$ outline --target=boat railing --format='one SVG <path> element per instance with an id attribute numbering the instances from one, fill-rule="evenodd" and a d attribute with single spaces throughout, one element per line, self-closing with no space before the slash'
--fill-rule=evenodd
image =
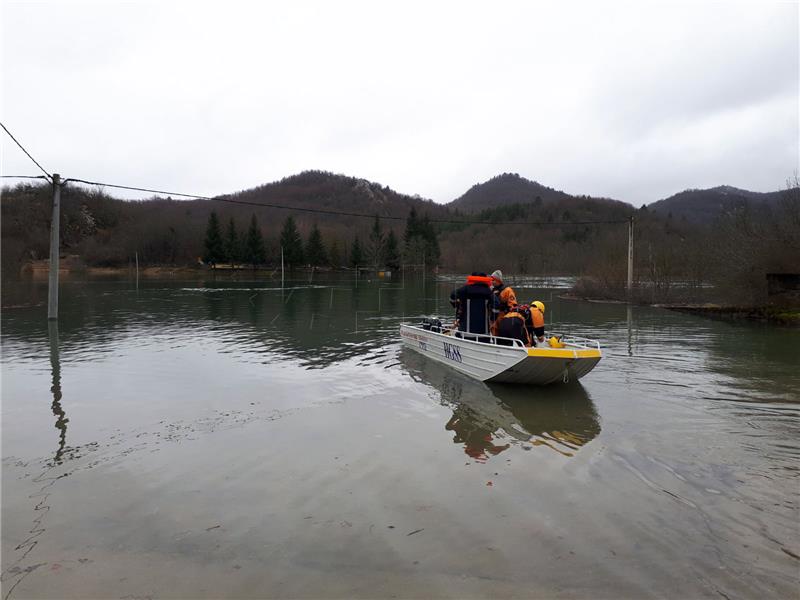
<path id="1" fill-rule="evenodd" d="M 489 333 L 474 333 L 463 331 L 450 327 L 432 325 L 428 327 L 424 327 L 416 324 L 406 324 L 422 330 L 445 335 L 450 335 L 454 337 L 484 343 L 522 348 L 527 348 L 522 341 L 514 338 L 495 336 Z M 578 336 L 556 333 L 550 333 L 548 337 L 554 336 L 560 338 L 562 343 L 567 345 L 584 349 L 595 349 L 600 350 L 600 345 L 599 341 L 592 339 Z"/>
<path id="2" fill-rule="evenodd" d="M 517 339 L 498 336 L 495 336 L 489 333 L 474 333 L 446 327 L 433 325 L 426 327 L 422 325 L 412 324 L 407 325 L 424 331 L 428 331 L 445 335 L 451 335 L 452 337 L 496 345 L 509 346 L 522 348 L 526 348 L 523 342 Z"/>
<path id="3" fill-rule="evenodd" d="M 458 338 L 466 339 L 490 344 L 506 346 L 512 346 L 521 348 L 525 348 L 524 344 L 520 339 L 497 336 L 490 334 L 465 332 L 467 331 L 456 330 L 453 335 Z"/>
<path id="4" fill-rule="evenodd" d="M 572 346 L 577 346 L 586 349 L 595 349 L 600 350 L 600 345 L 599 341 L 588 338 L 578 336 L 556 333 L 552 333 L 547 336 L 554 336 L 560 338 L 562 343 Z"/>

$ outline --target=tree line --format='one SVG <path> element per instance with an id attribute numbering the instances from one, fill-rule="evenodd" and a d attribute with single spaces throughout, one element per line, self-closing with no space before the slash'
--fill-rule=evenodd
<path id="1" fill-rule="evenodd" d="M 80 256 L 87 266 L 126 268 L 136 254 L 143 265 L 195 265 L 199 257 L 216 264 L 280 265 L 281 249 L 287 266 L 395 268 L 400 265 L 423 265 L 459 273 L 500 268 L 505 273 L 547 276 L 581 275 L 586 295 L 625 298 L 628 217 L 635 217 L 634 280 L 638 299 L 647 302 L 707 301 L 757 303 L 766 298 L 765 273 L 796 272 L 800 259 L 800 183 L 795 177 L 781 195 L 781 201 L 770 205 L 743 202 L 726 209 L 712 222 L 688 220 L 682 216 L 601 199 L 570 197 L 549 198 L 537 188 L 522 202 L 489 207 L 478 212 L 459 214 L 459 210 L 429 204 L 368 182 L 321 173 L 309 173 L 232 196 L 243 201 L 288 204 L 306 209 L 335 210 L 374 215 L 367 219 L 343 215 L 320 215 L 318 222 L 298 213 L 290 219 L 282 209 L 264 208 L 253 215 L 250 206 L 164 199 L 121 201 L 99 191 L 67 185 L 62 188 L 61 253 Z M 16 275 L 27 261 L 48 259 L 52 186 L 21 184 L 1 191 L 2 275 Z M 574 224 L 578 221 L 611 221 L 623 224 Z M 496 222 L 520 222 L 499 227 Z M 464 222 L 441 223 L 449 218 Z"/>
<path id="2" fill-rule="evenodd" d="M 255 214 L 251 215 L 249 226 L 244 232 L 240 232 L 233 217 L 223 226 L 216 211 L 212 210 L 206 225 L 202 261 L 212 267 L 221 264 L 259 266 L 283 262 L 289 269 L 301 266 L 319 267 L 386 268 L 395 270 L 406 264 L 435 266 L 439 261 L 441 253 L 436 231 L 426 214 L 420 217 L 413 206 L 407 218 L 402 247 L 393 229 L 384 229 L 380 217 L 376 215 L 367 238 L 363 242 L 356 234 L 349 247 L 341 248 L 337 237 L 326 243 L 317 223 L 313 224 L 307 239 L 303 240 L 294 218 L 287 216 L 280 231 L 277 256 L 268 256 L 266 244 Z"/>

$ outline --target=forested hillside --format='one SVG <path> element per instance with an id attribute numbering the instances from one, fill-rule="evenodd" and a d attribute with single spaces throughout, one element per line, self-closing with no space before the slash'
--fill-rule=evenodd
<path id="1" fill-rule="evenodd" d="M 210 215 L 214 210 L 224 230 L 229 227 L 232 220 L 237 233 L 244 236 L 254 216 L 265 245 L 265 264 L 273 264 L 280 259 L 279 236 L 287 217 L 292 213 L 301 239 L 307 240 L 316 224 L 327 249 L 347 265 L 348 253 L 357 236 L 366 245 L 374 224 L 369 218 L 290 211 L 276 208 L 199 200 L 152 199 L 141 201 L 124 201 L 115 199 L 101 190 L 83 188 L 67 184 L 62 189 L 62 252 L 81 255 L 88 265 L 114 267 L 128 265 L 135 252 L 143 264 L 195 264 L 204 253 L 204 239 Z M 381 227 L 385 236 L 392 231 L 398 239 L 404 235 L 406 225 L 405 220 L 412 208 L 422 217 L 439 218 L 450 214 L 446 208 L 429 201 L 397 193 L 387 187 L 361 179 L 317 171 L 309 171 L 269 184 L 231 194 L 220 198 L 255 204 L 276 204 L 306 209 L 348 212 L 383 217 Z M 2 248 L 3 270 L 14 272 L 26 260 L 48 258 L 52 194 L 50 186 L 21 184 L 2 193 Z M 389 216 L 401 218 L 396 221 L 384 218 Z"/>
<path id="2" fill-rule="evenodd" d="M 490 179 L 485 182 L 474 185 L 465 193 L 448 204 L 450 208 L 467 213 L 472 213 L 487 209 L 513 204 L 546 203 L 556 203 L 573 197 L 561 191 L 558 191 L 522 177 L 515 173 L 504 173 Z"/>
<path id="3" fill-rule="evenodd" d="M 757 193 L 728 186 L 719 186 L 711 189 L 695 189 L 687 190 L 651 204 L 647 208 L 652 212 L 667 217 L 671 216 L 675 219 L 684 219 L 692 223 L 711 225 L 723 215 L 730 212 L 747 208 L 756 211 L 776 209 L 782 197 L 782 192 Z"/>
<path id="4" fill-rule="evenodd" d="M 62 190 L 61 253 L 79 255 L 87 266 L 127 267 L 136 253 L 143 265 L 196 265 L 199 261 L 273 267 L 279 264 L 281 246 L 289 266 L 345 267 L 350 266 L 398 268 L 402 264 L 424 265 L 452 272 L 488 271 L 498 268 L 509 274 L 583 275 L 586 294 L 620 297 L 626 277 L 628 218 L 635 217 L 634 275 L 641 300 L 667 301 L 706 296 L 711 282 L 716 292 L 735 295 L 741 302 L 757 301 L 763 295 L 766 272 L 796 272 L 800 259 L 800 187 L 795 179 L 783 192 L 760 194 L 727 188 L 689 191 L 640 209 L 615 200 L 570 196 L 513 175 L 504 174 L 474 187 L 458 201 L 446 206 L 406 195 L 369 181 L 313 170 L 266 185 L 219 198 L 243 204 L 205 200 L 154 199 L 122 202 L 101 191 L 66 185 Z M 20 185 L 2 190 L 2 266 L 4 276 L 17 275 L 25 261 L 48 258 L 52 193 L 49 185 Z M 302 209 L 355 213 L 369 217 L 313 213 Z M 290 206 L 296 210 L 267 207 L 263 204 Z M 719 200 L 734 195 L 731 203 Z"/>

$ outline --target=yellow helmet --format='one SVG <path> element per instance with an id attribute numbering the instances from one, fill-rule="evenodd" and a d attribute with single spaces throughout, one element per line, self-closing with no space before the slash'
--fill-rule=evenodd
<path id="1" fill-rule="evenodd" d="M 545 304 L 540 301 L 536 300 L 531 303 L 533 305 L 537 308 L 544 314 L 545 310 Z"/>

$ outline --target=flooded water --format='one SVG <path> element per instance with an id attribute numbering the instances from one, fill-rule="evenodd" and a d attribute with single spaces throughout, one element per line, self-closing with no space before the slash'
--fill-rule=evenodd
<path id="1" fill-rule="evenodd" d="M 756 325 L 728 324 L 660 310 L 559 300 L 559 289 L 531 289 L 546 282 L 531 280 L 515 285 L 519 299 L 544 299 L 548 328 L 600 339 L 605 358 L 582 382 L 544 388 L 483 385 L 401 347 L 397 327 L 402 320 L 450 313 L 447 300 L 454 279 L 426 280 L 409 274 L 404 280 L 307 279 L 281 283 L 243 276 L 171 281 L 90 280 L 62 282 L 59 325 L 48 328 L 44 282 L 4 283 L 2 318 L 2 598 L 386 598 L 390 597 L 643 598 L 797 598 L 800 576 L 800 331 Z"/>

